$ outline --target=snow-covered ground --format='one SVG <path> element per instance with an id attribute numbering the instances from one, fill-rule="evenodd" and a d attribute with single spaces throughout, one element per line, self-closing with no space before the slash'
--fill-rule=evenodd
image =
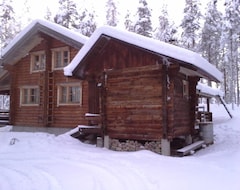
<path id="1" fill-rule="evenodd" d="M 235 117 L 231 120 L 221 105 L 217 106 L 215 105 L 213 110 L 215 115 L 214 119 L 216 124 L 214 125 L 215 143 L 191 156 L 183 157 L 169 157 L 158 155 L 149 151 L 127 152 L 115 152 L 106 149 L 84 144 L 72 138 L 66 134 L 56 136 L 44 133 L 0 132 L 0 190 L 77 190 L 81 189 L 88 190 L 156 190 L 201 190 L 206 189 L 227 190 L 240 190 L 240 122 L 239 107 L 233 113 Z"/>

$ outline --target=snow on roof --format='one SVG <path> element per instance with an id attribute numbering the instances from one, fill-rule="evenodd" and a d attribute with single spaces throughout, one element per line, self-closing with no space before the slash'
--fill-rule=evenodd
<path id="1" fill-rule="evenodd" d="M 185 49 L 153 39 L 140 35 L 128 31 L 124 31 L 113 27 L 108 26 L 104 26 L 97 29 L 90 38 L 81 49 L 69 65 L 64 68 L 64 74 L 67 76 L 72 76 L 72 73 L 77 66 L 83 59 L 87 54 L 89 50 L 90 50 L 101 35 L 104 35 L 112 37 L 129 43 L 160 54 L 177 59 L 201 69 L 210 75 L 218 81 L 222 81 L 222 74 L 216 67 L 211 64 L 205 59 L 198 54 L 186 49 Z"/>
<path id="2" fill-rule="evenodd" d="M 198 82 L 197 87 L 196 87 L 198 91 L 199 89 L 200 93 L 206 94 L 212 96 L 218 96 L 218 95 L 222 97 L 224 93 L 218 88 L 211 87 L 205 84 Z"/>
<path id="3" fill-rule="evenodd" d="M 39 19 L 37 19 L 33 21 L 24 29 L 11 41 L 5 49 L 3 49 L 2 55 L 4 58 L 4 55 L 8 53 L 8 51 L 12 49 L 17 43 L 20 39 L 24 37 L 32 28 L 38 24 L 39 24 L 50 29 L 55 31 L 67 37 L 79 42 L 80 43 L 84 44 L 88 39 L 89 38 L 77 32 L 72 31 L 58 24 L 45 20 Z"/>

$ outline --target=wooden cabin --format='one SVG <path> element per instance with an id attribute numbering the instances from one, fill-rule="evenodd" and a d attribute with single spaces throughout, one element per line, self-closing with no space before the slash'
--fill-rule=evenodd
<path id="1" fill-rule="evenodd" d="M 87 104 L 83 103 L 88 101 L 88 91 L 87 82 L 71 78 L 64 77 L 63 69 L 74 57 L 84 44 L 87 38 L 78 33 L 72 31 L 59 25 L 47 21 L 39 20 L 35 20 L 28 26 L 3 50 L 2 64 L 4 68 L 4 74 L 0 81 L 1 87 L 1 92 L 10 94 L 10 124 L 17 126 L 46 127 L 72 128 L 80 123 L 87 123 L 83 116 L 88 110 Z"/>
<path id="2" fill-rule="evenodd" d="M 101 118 L 100 124 L 102 129 L 104 141 L 104 146 L 115 150 L 119 150 L 127 144 L 130 144 L 122 150 L 134 150 L 141 149 L 142 146 L 148 147 L 152 146 L 155 152 L 160 152 L 166 155 L 170 154 L 170 146 L 175 139 L 182 138 L 186 141 L 195 137 L 195 111 L 198 104 L 198 98 L 196 92 L 196 85 L 201 77 L 218 82 L 221 80 L 221 73 L 213 66 L 199 55 L 193 52 L 168 44 L 129 32 L 123 31 L 110 27 L 101 27 L 90 38 L 69 65 L 64 68 L 65 75 L 87 81 L 91 87 L 89 91 L 89 113 L 99 114 Z"/>

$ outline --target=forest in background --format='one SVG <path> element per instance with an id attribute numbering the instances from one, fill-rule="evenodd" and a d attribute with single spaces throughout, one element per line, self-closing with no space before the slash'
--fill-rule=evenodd
<path id="1" fill-rule="evenodd" d="M 185 0 L 185 4 L 181 21 L 178 25 L 169 16 L 168 9 L 168 5 L 164 3 L 160 10 L 158 18 L 152 17 L 152 7 L 149 6 L 148 0 L 140 0 L 135 12 L 126 8 L 126 15 L 120 14 L 117 0 L 107 0 L 105 5 L 105 12 L 100 15 L 105 17 L 105 24 L 127 30 L 132 32 L 191 50 L 200 54 L 219 69 L 223 73 L 224 79 L 220 86 L 224 93 L 225 102 L 240 105 L 240 86 L 239 82 L 240 78 L 239 70 L 240 50 L 240 0 L 223 0 L 225 1 L 210 0 L 204 8 L 198 0 Z M 99 25 L 96 12 L 79 5 L 73 0 L 59 0 L 56 7 L 57 11 L 46 8 L 46 13 L 41 17 L 70 29 L 77 31 L 83 35 L 90 36 Z M 22 17 L 16 15 L 12 0 L 0 0 L 0 20 L 1 24 L 0 29 L 1 50 L 22 30 L 24 25 Z M 29 0 L 24 0 L 25 10 L 23 10 L 25 18 L 30 22 L 32 16 L 28 14 L 30 8 L 28 2 Z M 224 9 L 219 11 L 219 2 Z M 210 86 L 214 84 L 207 82 Z M 154 24 L 152 23 L 157 20 L 158 22 Z M 120 20 L 125 20 L 121 24 Z"/>

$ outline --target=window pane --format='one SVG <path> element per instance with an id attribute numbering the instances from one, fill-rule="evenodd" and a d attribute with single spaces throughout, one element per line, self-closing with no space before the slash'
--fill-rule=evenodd
<path id="1" fill-rule="evenodd" d="M 67 103 L 67 87 L 62 86 L 60 90 L 60 102 L 63 103 Z"/>
<path id="2" fill-rule="evenodd" d="M 65 48 L 61 48 L 53 50 L 53 56 L 54 68 L 62 68 L 68 65 L 69 61 L 69 51 L 67 47 L 63 47 Z"/>
<path id="3" fill-rule="evenodd" d="M 33 71 L 44 70 L 45 68 L 45 54 L 36 54 L 38 55 L 33 55 L 32 62 L 32 69 Z"/>
<path id="4" fill-rule="evenodd" d="M 64 105 L 73 104 L 79 104 L 81 101 L 81 87 L 78 83 L 78 85 L 74 84 L 71 86 L 71 84 L 63 84 L 65 85 L 60 85 L 58 89 L 59 97 L 58 103 L 61 104 L 66 104 Z"/>
<path id="5" fill-rule="evenodd" d="M 26 104 L 28 103 L 28 89 L 23 89 L 23 102 L 21 103 Z"/>
<path id="6" fill-rule="evenodd" d="M 64 51 L 63 54 L 63 66 L 67 66 L 69 62 L 68 57 L 68 51 Z"/>
<path id="7" fill-rule="evenodd" d="M 24 88 L 26 89 L 22 89 L 22 104 L 35 104 L 39 103 L 39 89 L 37 88 Z"/>
<path id="8" fill-rule="evenodd" d="M 68 58 L 68 51 L 63 51 L 63 66 L 67 66 L 69 61 Z"/>
<path id="9" fill-rule="evenodd" d="M 61 61 L 62 63 L 61 58 L 61 52 L 60 51 L 56 51 L 55 54 L 55 67 L 58 68 L 62 67 L 62 64 Z"/>
<path id="10" fill-rule="evenodd" d="M 36 54 L 34 57 L 34 70 L 38 70 L 39 68 L 40 63 L 39 58 L 38 54 L 37 56 Z"/>
<path id="11" fill-rule="evenodd" d="M 38 103 L 38 89 L 29 89 L 30 92 L 29 103 L 34 104 Z"/>
<path id="12" fill-rule="evenodd" d="M 45 54 L 42 54 L 41 56 L 40 65 L 40 69 L 43 70 L 45 69 L 46 58 Z"/>
<path id="13" fill-rule="evenodd" d="M 76 86 L 74 87 L 69 87 L 69 102 L 75 103 L 79 103 L 80 101 L 80 87 Z"/>

